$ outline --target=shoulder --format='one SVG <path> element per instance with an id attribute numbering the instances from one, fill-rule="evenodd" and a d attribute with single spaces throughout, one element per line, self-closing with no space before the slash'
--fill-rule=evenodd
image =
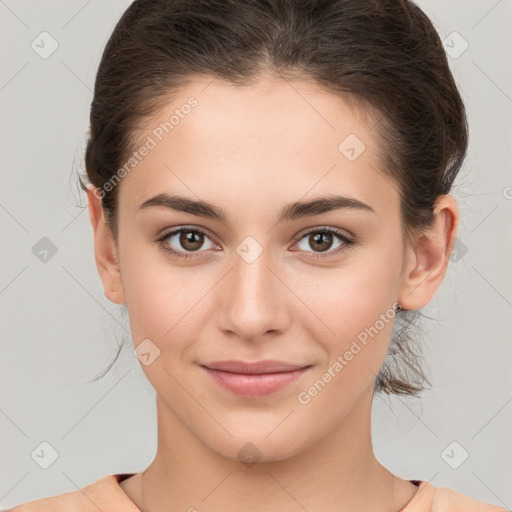
<path id="1" fill-rule="evenodd" d="M 106 510 L 115 508 L 116 512 L 140 512 L 138 508 L 129 500 L 128 496 L 124 493 L 119 485 L 118 475 L 108 475 L 81 489 L 64 493 L 56 496 L 47 497 L 24 503 L 2 512 L 98 512 L 98 510 Z"/>
<path id="2" fill-rule="evenodd" d="M 55 496 L 47 497 L 24 503 L 2 512 L 62 512 L 67 509 L 70 512 L 76 512 L 85 510 L 82 504 L 82 500 L 78 495 L 79 491 L 74 491 Z"/>
<path id="3" fill-rule="evenodd" d="M 450 488 L 442 487 L 441 488 L 437 488 L 432 501 L 431 512 L 509 512 L 509 509 L 479 501 L 467 495 L 461 493 Z"/>

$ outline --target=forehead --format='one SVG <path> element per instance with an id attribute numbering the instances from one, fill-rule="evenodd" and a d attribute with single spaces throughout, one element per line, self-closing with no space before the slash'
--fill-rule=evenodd
<path id="1" fill-rule="evenodd" d="M 251 86 L 238 86 L 216 79 L 198 79 L 175 94 L 170 102 L 144 123 L 144 128 L 137 133 L 138 147 L 151 139 L 153 146 L 145 157 L 132 168 L 122 182 L 124 201 L 140 204 L 152 194 L 166 191 L 199 197 L 210 202 L 242 204 L 241 194 L 261 205 L 273 201 L 281 205 L 283 197 L 293 200 L 326 193 L 342 193 L 372 204 L 375 209 L 389 208 L 389 201 L 397 202 L 395 185 L 379 170 L 383 167 L 377 156 L 377 145 L 372 121 L 335 94 L 309 82 L 293 82 L 273 77 L 264 76 Z"/>

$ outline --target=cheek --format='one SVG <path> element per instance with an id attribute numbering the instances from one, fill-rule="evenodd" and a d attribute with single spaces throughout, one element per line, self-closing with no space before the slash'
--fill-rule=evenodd
<path id="1" fill-rule="evenodd" d="M 205 322 L 205 305 L 208 301 L 208 293 L 214 286 L 219 277 L 197 266 L 179 266 L 167 259 L 166 255 L 145 247 L 127 247 L 123 258 L 122 273 L 130 324 L 134 345 L 137 346 L 143 339 L 150 339 L 157 345 L 165 359 L 180 359 L 191 340 L 198 339 Z"/>
<path id="2" fill-rule="evenodd" d="M 180 279 L 176 279 L 178 270 L 170 271 L 170 267 L 165 265 L 165 259 L 152 248 L 135 242 L 125 244 L 122 248 L 121 271 L 132 333 L 134 342 L 136 345 L 145 338 L 154 339 L 159 346 L 165 334 L 185 312 L 182 304 L 183 294 Z"/>
<path id="3" fill-rule="evenodd" d="M 309 331 L 310 336 L 322 347 L 325 358 L 309 382 L 305 383 L 298 398 L 300 403 L 308 406 L 312 417 L 327 410 L 333 411 L 330 421 L 333 426 L 343 418 L 359 400 L 362 394 L 372 386 L 382 366 L 389 346 L 396 314 L 391 283 L 382 278 L 376 279 L 381 274 L 368 268 L 363 272 L 355 272 L 340 279 L 325 292 L 327 285 L 323 289 L 324 293 L 309 297 L 312 310 L 321 312 L 321 322 L 312 316 L 302 327 Z"/>
<path id="4" fill-rule="evenodd" d="M 172 338 L 180 337 L 179 333 L 185 329 L 189 329 L 195 320 L 195 308 L 205 293 L 204 286 L 196 283 L 189 272 L 180 272 L 176 269 L 170 270 L 153 265 L 149 270 L 135 269 L 131 274 L 126 276 L 127 300 L 132 331 L 135 343 L 139 337 L 152 338 L 160 345 Z"/>
<path id="5" fill-rule="evenodd" d="M 311 309 L 318 312 L 321 322 L 311 316 L 311 324 L 315 339 L 321 342 L 331 361 L 339 355 L 342 355 L 351 350 L 359 355 L 353 357 L 348 353 L 347 359 L 358 359 L 360 364 L 366 364 L 372 361 L 377 362 L 385 356 L 392 331 L 395 314 L 394 306 L 395 300 L 394 283 L 386 281 L 385 277 L 367 270 L 367 272 L 346 276 L 328 289 L 324 287 L 322 293 L 315 296 L 310 296 Z"/>
<path id="6" fill-rule="evenodd" d="M 354 254 L 337 268 L 325 269 L 325 272 L 315 272 L 315 276 L 306 277 L 303 281 L 301 293 L 305 302 L 315 314 L 307 314 L 307 328 L 328 355 L 330 365 L 339 355 L 350 362 L 345 373 L 368 375 L 370 367 L 377 373 L 385 357 L 391 337 L 396 314 L 395 307 L 400 281 L 401 257 L 401 247 L 388 242 L 378 247 L 366 248 Z M 316 284 L 308 287 L 312 281 Z"/>

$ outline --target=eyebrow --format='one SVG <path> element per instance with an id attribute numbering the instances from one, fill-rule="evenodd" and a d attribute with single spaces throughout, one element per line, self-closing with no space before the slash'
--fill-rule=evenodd
<path id="1" fill-rule="evenodd" d="M 277 222 L 296 220 L 302 218 L 317 215 L 331 211 L 344 209 L 368 211 L 376 213 L 372 207 L 365 203 L 357 199 L 345 196 L 337 195 L 328 195 L 330 196 L 320 197 L 307 201 L 297 201 L 285 206 L 281 211 Z M 195 200 L 182 196 L 164 193 L 161 193 L 145 201 L 139 206 L 139 210 L 151 207 L 158 207 L 191 214 L 197 216 L 219 221 L 225 224 L 228 223 L 228 215 L 224 209 L 200 200 Z"/>

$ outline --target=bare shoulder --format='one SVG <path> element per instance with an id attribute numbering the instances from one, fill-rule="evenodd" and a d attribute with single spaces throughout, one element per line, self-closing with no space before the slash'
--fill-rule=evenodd
<path id="1" fill-rule="evenodd" d="M 486 503 L 477 500 L 465 494 L 446 487 L 442 487 L 437 489 L 432 503 L 431 512 L 508 512 L 511 510 L 499 506 Z"/>

